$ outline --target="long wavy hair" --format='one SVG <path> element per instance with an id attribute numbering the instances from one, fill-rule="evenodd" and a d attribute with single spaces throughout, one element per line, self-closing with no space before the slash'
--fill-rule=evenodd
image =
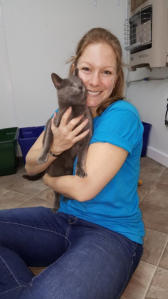
<path id="1" fill-rule="evenodd" d="M 97 110 L 97 114 L 100 115 L 109 105 L 118 100 L 120 100 L 124 98 L 123 94 L 124 90 L 124 75 L 123 71 L 122 54 L 122 49 L 119 41 L 117 37 L 109 31 L 107 29 L 101 28 L 94 28 L 90 30 L 82 37 L 77 46 L 75 56 L 72 56 L 69 62 L 71 62 L 70 69 L 69 73 L 72 74 L 77 65 L 79 59 L 86 47 L 91 44 L 98 43 L 102 43 L 100 42 L 106 43 L 111 46 L 115 54 L 116 58 L 116 62 L 117 70 L 116 69 L 117 78 L 114 89 L 113 89 L 112 93 L 109 98 L 100 105 Z"/>

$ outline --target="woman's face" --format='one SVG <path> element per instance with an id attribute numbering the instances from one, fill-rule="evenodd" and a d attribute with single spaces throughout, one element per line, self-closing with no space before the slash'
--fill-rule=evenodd
<path id="1" fill-rule="evenodd" d="M 87 104 L 91 109 L 94 115 L 96 114 L 96 110 L 105 100 L 109 98 L 115 86 L 116 78 L 117 78 L 116 71 L 116 57 L 114 52 L 112 48 L 106 43 L 94 43 L 96 44 L 91 44 L 87 46 L 82 54 L 79 59 L 77 66 L 79 70 L 79 76 L 83 82 L 87 90 Z"/>

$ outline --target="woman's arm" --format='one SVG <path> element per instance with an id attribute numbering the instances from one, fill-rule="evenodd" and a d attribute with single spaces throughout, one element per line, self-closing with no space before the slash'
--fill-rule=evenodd
<path id="1" fill-rule="evenodd" d="M 34 175 L 40 173 L 46 169 L 56 158 L 50 155 L 49 156 L 48 161 L 42 164 L 40 164 L 38 163 L 38 159 L 42 150 L 42 142 L 44 134 L 44 132 L 43 131 L 31 148 L 26 156 L 26 160 L 25 169 L 28 175 Z"/>
<path id="2" fill-rule="evenodd" d="M 51 177 L 47 174 L 43 177 L 44 183 L 45 183 L 54 190 L 68 197 L 75 199 L 79 201 L 86 201 L 91 199 L 97 195 L 105 186 L 117 173 L 120 169 L 127 158 L 128 152 L 122 148 L 113 145 L 108 143 L 94 143 L 89 146 L 86 163 L 86 168 L 87 176 L 83 178 L 76 176 L 71 176 Z"/>
<path id="3" fill-rule="evenodd" d="M 76 117 L 69 121 L 69 119 L 71 112 L 71 107 L 66 110 L 67 111 L 63 114 L 59 127 L 55 127 L 54 122 L 54 118 L 56 117 L 56 113 L 54 116 L 52 120 L 51 131 L 52 129 L 53 137 L 53 143 L 52 143 L 50 148 L 51 152 L 57 155 L 61 154 L 64 151 L 70 148 L 77 142 L 82 139 L 88 134 L 89 130 L 86 130 L 82 133 L 80 133 L 84 128 L 89 120 L 85 119 L 79 126 L 78 124 L 82 118 L 82 116 Z M 26 157 L 26 163 L 25 167 L 26 171 L 29 175 L 34 175 L 43 171 L 48 168 L 48 167 L 56 158 L 50 155 L 49 156 L 47 162 L 40 164 L 38 163 L 38 159 L 42 151 L 43 145 L 43 139 L 44 133 L 43 131 L 29 151 Z"/>

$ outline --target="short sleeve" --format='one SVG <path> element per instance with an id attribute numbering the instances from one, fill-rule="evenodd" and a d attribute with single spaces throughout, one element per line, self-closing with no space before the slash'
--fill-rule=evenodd
<path id="1" fill-rule="evenodd" d="M 135 147 L 142 137 L 142 124 L 137 114 L 127 109 L 111 109 L 102 114 L 98 120 L 95 119 L 94 130 L 92 138 L 90 143 L 101 142 L 107 142 L 125 149 L 130 153 L 131 153 L 134 147 Z"/>

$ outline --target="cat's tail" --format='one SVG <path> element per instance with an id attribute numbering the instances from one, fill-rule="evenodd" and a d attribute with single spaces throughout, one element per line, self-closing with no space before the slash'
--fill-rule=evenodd
<path id="1" fill-rule="evenodd" d="M 40 173 L 35 175 L 28 175 L 26 174 L 22 176 L 24 178 L 31 181 L 35 181 L 40 179 L 41 178 L 42 178 L 45 172 L 46 171 L 44 171 Z"/>

